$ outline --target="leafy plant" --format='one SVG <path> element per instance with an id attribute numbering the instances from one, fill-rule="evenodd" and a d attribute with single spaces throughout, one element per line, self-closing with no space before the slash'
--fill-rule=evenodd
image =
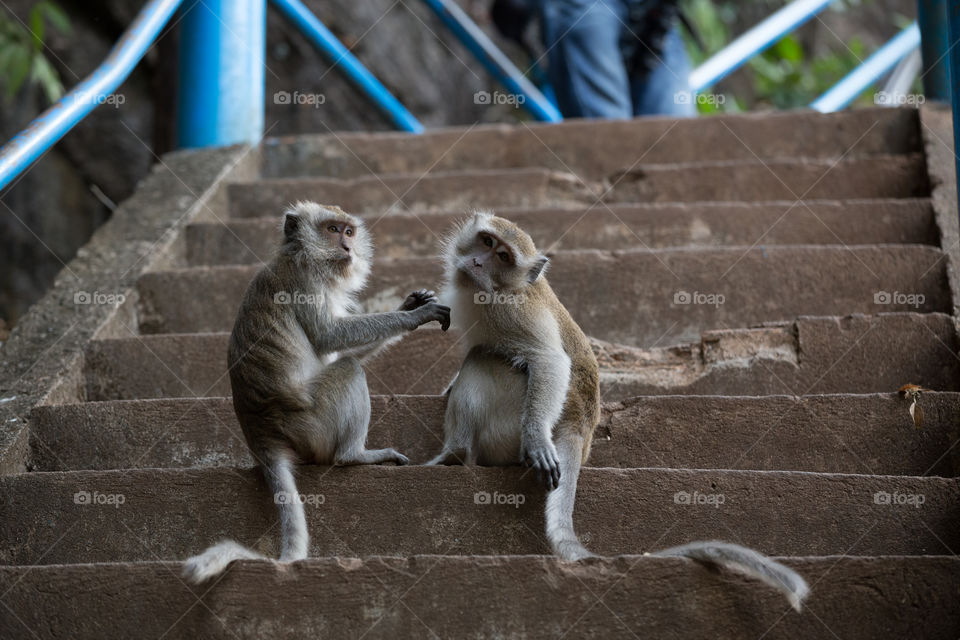
<path id="1" fill-rule="evenodd" d="M 11 100 L 28 81 L 38 83 L 49 101 L 54 102 L 63 95 L 64 89 L 58 73 L 44 54 L 44 45 L 48 22 L 52 28 L 68 35 L 71 31 L 69 19 L 63 10 L 51 0 L 42 0 L 31 7 L 26 24 L 8 12 L 0 11 L 0 78 L 5 88 L 6 99 Z"/>

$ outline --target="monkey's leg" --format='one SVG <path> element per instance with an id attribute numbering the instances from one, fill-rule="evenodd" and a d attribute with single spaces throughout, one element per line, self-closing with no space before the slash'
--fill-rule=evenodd
<path id="1" fill-rule="evenodd" d="M 378 464 L 386 462 L 394 462 L 399 465 L 409 464 L 408 458 L 392 448 L 378 449 L 366 449 L 366 441 L 370 418 L 370 399 L 365 374 L 358 359 L 345 357 L 328 366 L 321 375 L 333 380 L 338 380 L 339 394 L 317 399 L 328 406 L 332 402 L 336 404 L 335 414 L 337 434 L 337 447 L 334 456 L 334 464 L 343 466 L 363 464 Z M 317 389 L 330 389 L 330 384 L 320 384 Z"/>
<path id="2" fill-rule="evenodd" d="M 579 542 L 573 526 L 573 514 L 583 449 L 583 439 L 580 435 L 566 434 L 557 438 L 556 445 L 560 469 L 560 478 L 557 488 L 547 493 L 545 516 L 547 537 L 555 554 L 565 560 L 572 561 L 595 556 Z M 561 433 L 565 425 L 561 424 L 557 428 Z"/>
<path id="3" fill-rule="evenodd" d="M 273 496 L 281 523 L 282 544 L 280 562 L 290 562 L 306 558 L 308 553 L 309 537 L 304 508 L 294 479 L 292 457 L 288 452 L 263 449 L 256 453 L 262 463 L 266 481 Z"/>

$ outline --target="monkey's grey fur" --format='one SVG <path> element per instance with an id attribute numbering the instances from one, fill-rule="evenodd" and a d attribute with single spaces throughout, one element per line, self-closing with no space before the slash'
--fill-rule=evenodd
<path id="1" fill-rule="evenodd" d="M 361 362 L 375 354 L 386 344 L 425 323 L 439 321 L 445 331 L 449 325 L 449 308 L 438 304 L 433 293 L 423 290 L 411 294 L 396 312 L 357 315 L 355 295 L 363 287 L 370 270 L 373 246 L 361 221 L 337 208 L 301 201 L 285 212 L 282 245 L 276 257 L 255 276 L 243 299 L 229 343 L 228 362 L 235 411 L 252 454 L 263 470 L 280 517 L 282 541 L 281 563 L 306 558 L 309 540 L 304 508 L 294 480 L 295 463 L 350 465 L 390 462 L 407 465 L 408 459 L 394 449 L 367 450 L 365 444 L 370 418 L 370 398 Z M 264 558 L 234 541 L 224 541 L 185 562 L 184 576 L 196 584 L 220 573 L 235 559 Z"/>
<path id="2" fill-rule="evenodd" d="M 443 296 L 455 310 L 454 321 L 465 332 L 462 340 L 469 352 L 449 389 L 442 451 L 429 464 L 511 465 L 522 462 L 535 469 L 548 490 L 545 515 L 546 535 L 555 554 L 568 561 L 593 556 L 579 541 L 574 530 L 573 516 L 579 470 L 588 457 L 593 434 L 600 417 L 598 365 L 589 341 L 554 294 L 544 275 L 549 260 L 538 251 L 530 237 L 513 222 L 479 211 L 455 228 L 445 246 L 447 286 Z M 797 611 L 810 589 L 795 571 L 748 548 L 721 542 L 696 542 L 651 554 L 693 558 L 747 573 L 782 591 Z M 477 296 L 487 296 L 487 304 L 478 304 Z M 497 294 L 502 302 L 489 298 Z"/>

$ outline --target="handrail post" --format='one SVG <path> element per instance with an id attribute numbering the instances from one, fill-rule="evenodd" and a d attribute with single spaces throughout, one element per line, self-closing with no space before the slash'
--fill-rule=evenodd
<path id="1" fill-rule="evenodd" d="M 918 0 L 917 7 L 918 22 L 921 33 L 922 76 L 925 99 L 943 102 L 950 102 L 950 82 L 947 51 L 949 47 L 947 16 L 947 0 Z"/>
<path id="2" fill-rule="evenodd" d="M 957 43 L 960 36 L 960 0 L 950 0 L 947 10 L 948 34 L 948 41 L 943 44 L 948 49 L 941 53 L 949 58 L 948 64 L 950 76 L 950 98 L 952 109 L 952 115 L 957 183 L 955 187 L 958 202 L 960 202 L 960 156 L 957 156 L 957 151 L 960 151 L 960 47 L 950 45 L 950 43 Z"/>
<path id="3" fill-rule="evenodd" d="M 189 5 L 180 23 L 179 84 L 177 130 L 178 145 L 185 148 L 229 145 L 238 143 L 257 144 L 263 135 L 266 0 L 205 0 Z"/>

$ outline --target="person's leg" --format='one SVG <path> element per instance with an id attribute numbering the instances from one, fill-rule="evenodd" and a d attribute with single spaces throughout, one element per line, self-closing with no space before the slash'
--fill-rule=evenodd
<path id="1" fill-rule="evenodd" d="M 569 118 L 630 118 L 632 113 L 629 83 L 619 42 L 623 27 L 625 8 L 620 0 L 544 0 L 541 8 L 544 43 L 548 51 L 549 77 L 555 91 L 559 108 L 563 116 Z"/>
<path id="2" fill-rule="evenodd" d="M 633 106 L 633 115 L 669 115 L 683 117 L 696 116 L 695 97 L 689 90 L 689 77 L 691 70 L 691 64 L 678 29 L 675 25 L 664 36 L 662 51 L 650 72 L 642 77 L 631 79 L 631 90 Z"/>

